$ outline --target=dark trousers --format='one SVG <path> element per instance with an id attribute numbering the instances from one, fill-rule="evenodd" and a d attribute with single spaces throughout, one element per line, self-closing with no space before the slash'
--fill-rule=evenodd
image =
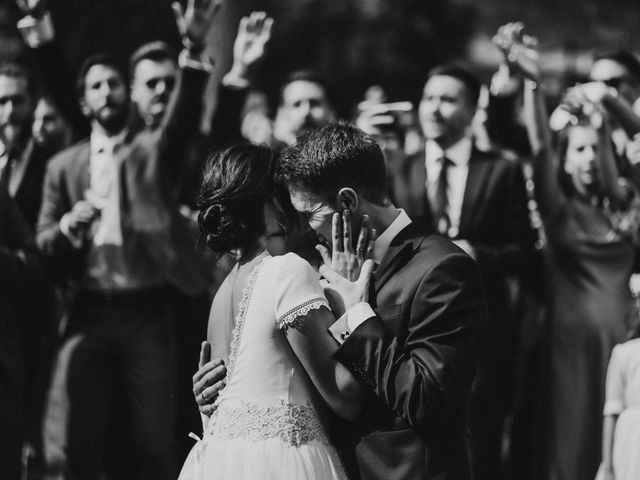
<path id="1" fill-rule="evenodd" d="M 499 311 L 490 320 L 481 340 L 481 351 L 471 393 L 469 423 L 471 434 L 469 448 L 471 480 L 502 480 L 504 471 L 503 466 L 502 450 L 507 416 L 512 409 L 515 383 L 515 370 L 518 347 L 517 325 L 506 311 L 501 312 L 490 303 L 488 312 Z"/>
<path id="2" fill-rule="evenodd" d="M 4 373 L 0 369 L 0 480 L 16 480 L 20 479 L 21 466 L 21 453 L 24 434 L 23 423 L 23 392 L 22 387 L 17 385 L 6 377 Z"/>
<path id="3" fill-rule="evenodd" d="M 68 383 L 70 410 L 68 437 L 68 461 L 71 478 L 79 480 L 99 479 L 103 471 L 109 471 L 112 478 L 151 479 L 173 479 L 177 476 L 173 438 L 174 415 L 175 349 L 172 326 L 173 308 L 173 295 L 167 288 L 103 298 L 99 295 L 79 295 L 72 310 L 69 333 L 84 335 L 69 364 Z M 110 455 L 114 469 L 106 464 L 108 444 L 120 449 L 121 455 Z M 124 422 L 117 428 L 113 428 L 117 419 Z"/>
<path id="4" fill-rule="evenodd" d="M 190 432 L 200 434 L 202 430 L 202 420 L 193 393 L 192 378 L 198 367 L 201 342 L 206 339 L 208 317 L 210 308 L 210 301 L 206 295 L 193 298 L 181 293 L 177 293 L 177 315 L 175 316 L 174 327 L 177 351 L 177 366 L 176 389 L 177 409 L 175 433 L 178 464 L 183 463 L 194 444 L 193 439 L 188 436 Z"/>

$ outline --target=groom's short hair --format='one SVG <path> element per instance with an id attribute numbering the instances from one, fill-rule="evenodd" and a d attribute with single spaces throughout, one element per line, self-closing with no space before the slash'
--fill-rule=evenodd
<path id="1" fill-rule="evenodd" d="M 284 151 L 279 158 L 277 172 L 279 181 L 285 184 L 300 184 L 332 203 L 341 187 L 350 187 L 369 202 L 380 205 L 389 204 L 384 156 L 380 148 L 374 140 L 356 127 L 345 122 L 332 122 L 319 129 L 313 130 L 301 136 L 295 144 Z"/>

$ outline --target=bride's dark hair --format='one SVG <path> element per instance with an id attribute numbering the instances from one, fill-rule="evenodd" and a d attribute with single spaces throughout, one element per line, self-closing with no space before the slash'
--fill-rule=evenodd
<path id="1" fill-rule="evenodd" d="M 263 232 L 265 227 L 263 206 L 274 196 L 273 171 L 274 157 L 268 146 L 249 145 L 235 145 L 214 153 L 209 157 L 205 166 L 197 204 L 199 212 L 198 217 L 201 239 L 214 251 L 220 253 L 247 249 Z"/>

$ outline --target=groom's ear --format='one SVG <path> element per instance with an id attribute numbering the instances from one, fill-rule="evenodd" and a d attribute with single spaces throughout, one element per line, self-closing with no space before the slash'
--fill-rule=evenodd
<path id="1" fill-rule="evenodd" d="M 337 198 L 338 202 L 337 201 L 338 205 L 341 210 L 348 209 L 353 213 L 357 212 L 359 205 L 359 200 L 358 195 L 352 188 L 344 187 L 339 190 Z"/>

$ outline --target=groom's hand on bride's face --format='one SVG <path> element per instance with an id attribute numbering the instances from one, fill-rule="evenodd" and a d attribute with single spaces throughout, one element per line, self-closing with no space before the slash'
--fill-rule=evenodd
<path id="1" fill-rule="evenodd" d="M 201 347 L 199 367 L 192 379 L 193 383 L 193 391 L 196 402 L 201 413 L 205 415 L 210 416 L 215 409 L 214 404 L 221 390 L 225 387 L 226 367 L 222 359 L 210 359 L 211 349 L 209 342 L 203 342 Z"/>

